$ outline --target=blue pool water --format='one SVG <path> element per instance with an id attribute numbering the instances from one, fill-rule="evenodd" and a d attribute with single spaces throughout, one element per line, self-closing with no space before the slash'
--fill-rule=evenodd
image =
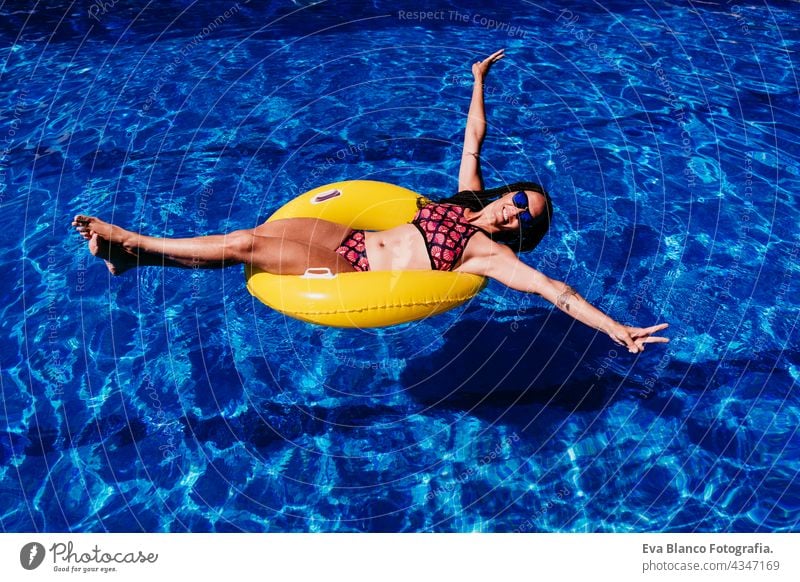
<path id="1" fill-rule="evenodd" d="M 594 3 L 560 12 L 554 3 L 515 2 L 489 10 L 483 2 L 430 3 L 428 19 L 410 13 L 418 8 L 378 0 L 373 3 L 158 2 L 52 3 L 32 13 L 23 2 L 0 7 L 0 230 L 3 234 L 0 388 L 0 525 L 3 531 L 605 531 L 797 531 L 800 518 L 800 416 L 797 296 L 800 246 L 795 208 L 800 182 L 797 54 L 800 15 L 785 4 L 739 2 L 658 4 Z M 68 225 L 79 211 L 158 236 L 193 236 L 255 226 L 299 192 L 323 183 L 349 179 L 383 179 L 436 197 L 454 192 L 470 88 L 469 64 L 502 46 L 508 53 L 487 80 L 489 130 L 483 158 L 487 186 L 529 178 L 548 187 L 558 208 L 554 230 L 524 261 L 575 288 L 618 320 L 643 325 L 669 321 L 671 342 L 634 357 L 545 303 L 494 284 L 461 309 L 417 323 L 379 330 L 336 330 L 299 323 L 256 303 L 244 288 L 242 270 L 187 271 L 146 268 L 112 279 Z"/>

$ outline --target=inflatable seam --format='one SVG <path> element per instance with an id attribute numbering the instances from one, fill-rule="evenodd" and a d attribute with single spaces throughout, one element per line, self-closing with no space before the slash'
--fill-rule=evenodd
<path id="1" fill-rule="evenodd" d="M 401 303 L 389 305 L 387 304 L 375 306 L 369 306 L 358 308 L 345 308 L 325 311 L 319 310 L 301 311 L 293 309 L 293 313 L 305 315 L 330 315 L 380 310 L 402 309 L 403 308 L 424 306 L 431 307 L 438 307 L 440 306 L 445 308 L 450 304 L 456 305 L 474 297 L 474 293 L 465 296 L 455 297 L 450 296 L 447 301 L 435 301 L 415 302 Z"/>

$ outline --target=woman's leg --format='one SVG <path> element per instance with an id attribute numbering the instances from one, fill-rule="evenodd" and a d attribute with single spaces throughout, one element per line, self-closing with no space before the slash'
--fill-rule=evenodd
<path id="1" fill-rule="evenodd" d="M 341 224 L 314 218 L 290 218 L 265 222 L 257 227 L 252 231 L 258 236 L 264 236 L 291 240 L 332 249 L 336 249 L 350 232 L 350 228 Z"/>
<path id="2" fill-rule="evenodd" d="M 91 217 L 79 215 L 75 217 L 72 224 L 83 238 L 88 241 L 88 248 L 93 255 L 104 260 L 110 272 L 115 275 L 119 275 L 131 268 L 139 266 L 162 266 L 190 268 L 218 268 L 224 266 L 221 261 L 205 261 L 189 259 L 174 259 L 162 254 L 152 253 L 143 250 L 133 253 L 126 250 L 120 242 L 111 242 L 104 231 L 106 227 L 112 227 L 116 237 L 123 236 L 123 229 Z M 103 237 L 90 227 L 90 223 L 103 233 Z"/>
<path id="3" fill-rule="evenodd" d="M 77 215 L 73 223 L 79 233 L 90 242 L 90 251 L 106 260 L 112 273 L 119 274 L 135 264 L 152 264 L 190 268 L 224 267 L 239 263 L 246 263 L 276 274 L 303 274 L 308 267 L 328 267 L 333 273 L 354 271 L 352 266 L 335 252 L 335 247 L 324 246 L 269 236 L 259 236 L 256 229 L 234 231 L 228 234 L 174 239 L 151 237 L 131 232 L 93 217 Z M 327 237 L 314 239 L 313 235 L 307 235 L 305 240 L 328 243 L 333 232 L 327 232 Z M 307 224 L 295 224 L 295 232 L 302 231 Z M 134 264 L 124 264 L 125 256 L 119 257 L 124 252 Z"/>

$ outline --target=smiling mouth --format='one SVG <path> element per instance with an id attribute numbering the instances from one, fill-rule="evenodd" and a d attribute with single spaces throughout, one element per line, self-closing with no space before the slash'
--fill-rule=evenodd
<path id="1" fill-rule="evenodd" d="M 503 207 L 502 212 L 503 222 L 507 224 L 509 220 L 508 215 L 507 208 L 505 207 Z"/>

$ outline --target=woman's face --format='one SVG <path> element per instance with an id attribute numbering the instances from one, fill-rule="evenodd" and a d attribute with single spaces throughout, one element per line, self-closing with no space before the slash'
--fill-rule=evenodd
<path id="1" fill-rule="evenodd" d="M 520 225 L 520 214 L 527 211 L 534 219 L 546 211 L 546 203 L 543 195 L 534 191 L 523 191 L 527 198 L 527 203 L 524 208 L 520 208 L 515 204 L 514 199 L 516 192 L 512 192 L 505 195 L 499 199 L 493 202 L 486 207 L 487 213 L 490 218 L 499 231 L 511 231 L 519 229 Z"/>

